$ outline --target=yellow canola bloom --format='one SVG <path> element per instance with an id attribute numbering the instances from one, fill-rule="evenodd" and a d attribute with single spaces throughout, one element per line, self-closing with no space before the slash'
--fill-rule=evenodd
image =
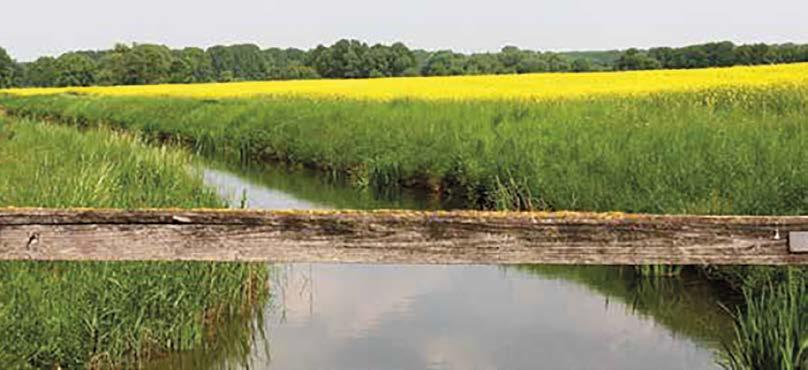
<path id="1" fill-rule="evenodd" d="M 717 88 L 748 88 L 790 85 L 808 86 L 808 63 L 795 64 L 683 70 L 664 70 L 620 72 L 572 73 L 544 73 L 538 74 L 364 79 L 273 81 L 100 87 L 35 88 L 0 90 L 0 92 L 23 96 L 66 93 L 78 93 L 107 96 L 150 96 L 204 98 L 237 98 L 263 96 L 377 100 L 408 99 L 445 100 L 492 100 L 503 99 L 546 100 L 591 97 L 607 95 L 614 96 L 634 96 L 662 92 L 679 92 L 702 91 Z"/>

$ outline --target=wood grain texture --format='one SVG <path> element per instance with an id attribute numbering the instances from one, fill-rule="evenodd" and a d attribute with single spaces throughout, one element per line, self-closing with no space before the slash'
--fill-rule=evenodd
<path id="1" fill-rule="evenodd" d="M 808 254 L 789 251 L 788 236 L 791 231 L 808 231 L 808 217 L 663 216 L 604 213 L 475 212 L 345 211 L 168 210 L 107 210 L 85 209 L 61 210 L 0 208 L 0 260 L 160 260 L 386 263 L 427 264 L 513 264 L 532 263 L 555 264 L 721 264 L 808 265 Z"/>

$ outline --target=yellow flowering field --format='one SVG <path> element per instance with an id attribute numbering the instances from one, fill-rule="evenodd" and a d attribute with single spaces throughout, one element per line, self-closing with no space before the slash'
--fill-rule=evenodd
<path id="1" fill-rule="evenodd" d="M 796 64 L 684 70 L 666 70 L 619 72 L 577 73 L 552 73 L 517 75 L 438 77 L 390 78 L 371 79 L 274 81 L 103 87 L 39 88 L 0 90 L 7 93 L 26 96 L 72 92 L 110 96 L 167 96 L 201 98 L 231 98 L 269 96 L 381 100 L 407 98 L 433 100 L 506 99 L 549 100 L 607 95 L 618 96 L 633 96 L 659 92 L 684 92 L 726 87 L 763 87 L 775 85 L 799 85 L 808 86 L 808 63 Z"/>

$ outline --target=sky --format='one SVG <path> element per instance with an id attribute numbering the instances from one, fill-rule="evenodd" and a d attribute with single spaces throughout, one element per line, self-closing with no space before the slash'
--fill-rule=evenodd
<path id="1" fill-rule="evenodd" d="M 0 22 L 0 45 L 19 61 L 29 61 L 43 55 L 57 55 L 68 50 L 107 49 L 119 42 L 161 43 L 172 47 L 201 46 L 250 42 L 265 47 L 295 47 L 307 49 L 320 44 L 329 44 L 341 38 L 356 38 L 370 43 L 402 41 L 411 47 L 433 50 L 450 48 L 462 52 L 495 51 L 506 45 L 539 50 L 597 50 L 660 46 L 678 46 L 709 41 L 728 40 L 740 43 L 763 42 L 808 42 L 808 0 L 665 0 L 387 0 L 54 0 L 27 0 L 10 2 L 4 6 Z"/>

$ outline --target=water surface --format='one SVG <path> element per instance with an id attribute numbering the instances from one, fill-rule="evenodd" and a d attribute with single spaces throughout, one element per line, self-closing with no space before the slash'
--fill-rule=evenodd
<path id="1" fill-rule="evenodd" d="M 674 279 L 638 279 L 625 267 L 513 266 L 418 266 L 326 264 L 293 264 L 275 266 L 271 284 L 273 298 L 260 317 L 238 321 L 217 341 L 224 342 L 199 351 L 169 357 L 152 365 L 154 369 L 236 368 L 301 370 L 420 369 L 621 369 L 717 369 L 712 355 L 723 335 L 731 330 L 729 320 L 718 306 L 718 291 L 706 281 L 690 274 Z M 217 166 L 205 169 L 205 180 L 234 206 L 273 209 L 372 208 L 432 208 L 441 206 L 434 200 L 424 196 L 379 197 L 305 173 L 275 169 L 228 169 Z"/>

